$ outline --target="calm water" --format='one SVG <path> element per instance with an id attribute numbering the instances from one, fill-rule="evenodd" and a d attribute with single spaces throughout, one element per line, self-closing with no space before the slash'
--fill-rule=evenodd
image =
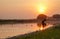
<path id="1" fill-rule="evenodd" d="M 19 35 L 20 35 L 32 32 L 39 30 L 40 28 L 39 29 L 40 24 L 35 23 L 32 23 L 28 24 L 10 24 L 0 25 L 0 38 L 5 38 L 14 36 Z M 47 27 L 44 28 L 48 28 L 53 25 L 50 24 L 50 26 L 48 23 Z"/>
<path id="2" fill-rule="evenodd" d="M 4 25 L 0 25 L 0 38 L 3 38 L 10 37 L 23 34 L 32 32 L 40 29 L 38 28 L 37 24 L 31 23 L 33 24 L 10 24 Z"/>

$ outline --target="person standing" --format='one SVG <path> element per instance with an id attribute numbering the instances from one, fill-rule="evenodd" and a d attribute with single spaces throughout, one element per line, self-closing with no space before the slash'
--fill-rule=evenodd
<path id="1" fill-rule="evenodd" d="M 42 22 L 42 26 L 45 27 L 46 25 L 46 19 L 43 19 Z"/>

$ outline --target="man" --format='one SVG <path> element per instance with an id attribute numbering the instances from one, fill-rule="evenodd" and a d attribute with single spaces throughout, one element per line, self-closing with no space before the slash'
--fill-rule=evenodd
<path id="1" fill-rule="evenodd" d="M 42 26 L 45 27 L 46 25 L 45 21 L 46 23 L 46 19 L 43 19 L 42 22 Z"/>

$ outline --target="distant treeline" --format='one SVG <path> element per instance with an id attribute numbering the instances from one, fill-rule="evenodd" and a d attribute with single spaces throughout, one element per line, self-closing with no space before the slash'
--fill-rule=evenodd
<path id="1" fill-rule="evenodd" d="M 15 23 L 34 23 L 38 21 L 35 19 L 29 19 L 17 20 L 6 20 L 0 19 L 0 24 L 4 24 Z"/>

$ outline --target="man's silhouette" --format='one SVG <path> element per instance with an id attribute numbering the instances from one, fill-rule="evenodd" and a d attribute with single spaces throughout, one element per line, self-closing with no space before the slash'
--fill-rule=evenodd
<path id="1" fill-rule="evenodd" d="M 42 26 L 45 27 L 46 25 L 45 21 L 47 20 L 45 19 L 43 19 L 42 22 Z"/>

